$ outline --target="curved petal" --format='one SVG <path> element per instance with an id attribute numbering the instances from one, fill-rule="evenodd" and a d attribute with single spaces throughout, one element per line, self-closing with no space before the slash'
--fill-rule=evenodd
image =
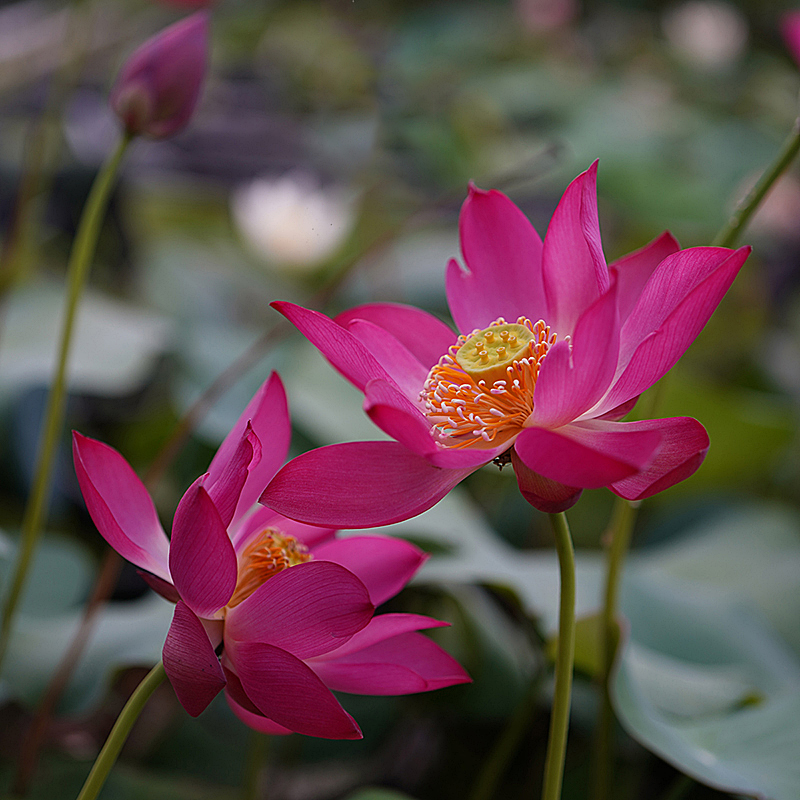
<path id="1" fill-rule="evenodd" d="M 750 252 L 750 248 L 741 248 L 735 252 L 721 248 L 694 248 L 670 256 L 660 265 L 647 285 L 640 300 L 621 331 L 619 376 L 598 406 L 590 412 L 593 417 L 604 413 L 647 389 L 672 367 L 700 332 L 726 292 Z"/>
<path id="2" fill-rule="evenodd" d="M 163 660 L 164 668 L 180 703 L 189 714 L 194 717 L 198 716 L 225 685 L 226 679 L 214 649 L 200 621 L 184 602 L 179 601 L 175 608 L 172 622 L 163 647 Z"/>
<path id="3" fill-rule="evenodd" d="M 236 700 L 233 693 L 226 686 L 225 695 L 229 706 L 237 718 L 249 727 L 261 733 L 271 735 L 287 735 L 294 732 L 279 725 L 263 715 L 248 700 L 249 707 L 245 707 Z M 245 694 L 242 688 L 240 693 Z"/>
<path id="4" fill-rule="evenodd" d="M 368 625 L 358 632 L 339 648 L 312 660 L 314 664 L 324 661 L 336 659 L 359 651 L 400 634 L 439 627 L 449 627 L 450 623 L 434 619 L 423 615 L 400 613 L 389 613 L 375 616 L 371 619 Z"/>
<path id="5" fill-rule="evenodd" d="M 527 467 L 517 454 L 515 449 L 511 449 L 511 460 L 520 491 L 527 502 L 537 509 L 546 513 L 557 513 L 565 511 L 573 506 L 581 496 L 583 489 L 578 487 L 568 486 L 546 478 Z"/>
<path id="6" fill-rule="evenodd" d="M 475 468 L 453 469 L 439 469 L 397 442 L 380 441 L 336 444 L 306 452 L 288 463 L 276 476 L 262 495 L 261 502 L 286 516 L 314 525 L 327 525 L 338 528 L 365 528 L 388 524 L 410 518 L 430 508 Z"/>
<path id="7" fill-rule="evenodd" d="M 666 231 L 643 247 L 621 258 L 609 265 L 610 274 L 617 276 L 618 296 L 619 319 L 624 322 L 637 303 L 646 283 L 661 261 L 680 250 L 680 245 L 670 232 Z"/>
<path id="8" fill-rule="evenodd" d="M 73 454 L 76 473 L 88 511 L 103 538 L 121 555 L 134 564 L 166 581 L 171 581 L 168 566 L 169 543 L 147 490 L 123 457 L 115 449 L 73 431 Z"/>
<path id="9" fill-rule="evenodd" d="M 326 540 L 332 539 L 337 529 L 308 525 L 290 519 L 264 506 L 258 506 L 242 523 L 232 536 L 235 549 L 239 553 L 249 542 L 251 537 L 270 527 L 274 528 L 297 539 L 308 547 L 314 547 Z"/>
<path id="10" fill-rule="evenodd" d="M 356 739 L 363 737 L 352 717 L 344 710 L 330 691 L 311 669 L 302 661 L 285 651 L 266 643 L 238 642 L 227 652 L 247 696 L 261 713 L 281 726 L 297 733 L 331 739 Z"/>
<path id="11" fill-rule="evenodd" d="M 364 410 L 370 418 L 379 428 L 418 455 L 424 457 L 434 466 L 448 469 L 475 468 L 487 463 L 508 448 L 508 441 L 494 448 L 445 448 L 437 445 L 431 434 L 431 425 L 421 410 L 393 385 L 381 380 L 373 380 L 365 388 Z"/>
<path id="12" fill-rule="evenodd" d="M 341 375 L 362 391 L 369 381 L 378 378 L 393 382 L 389 375 L 361 341 L 340 325 L 321 313 L 284 301 L 276 301 L 270 305 L 284 315 L 322 354 Z"/>
<path id="13" fill-rule="evenodd" d="M 180 600 L 180 596 L 177 590 L 171 582 L 162 579 L 144 570 L 137 570 L 137 572 L 148 585 L 151 589 L 169 602 L 176 603 Z"/>
<path id="14" fill-rule="evenodd" d="M 427 555 L 415 546 L 404 540 L 391 537 L 390 536 L 355 536 L 334 540 L 315 548 L 313 553 L 315 560 L 330 561 L 341 565 L 357 576 L 367 588 L 372 604 L 377 606 L 397 594 L 409 581 L 427 559 Z"/>
<path id="15" fill-rule="evenodd" d="M 419 402 L 419 397 L 429 371 L 405 346 L 390 333 L 372 322 L 357 319 L 350 323 L 348 330 L 361 342 L 386 370 L 399 388 L 411 402 Z"/>
<path id="16" fill-rule="evenodd" d="M 534 407 L 531 420 L 537 426 L 554 428 L 571 422 L 596 403 L 609 387 L 617 366 L 620 336 L 616 286 L 612 285 L 610 289 L 591 305 L 578 319 L 572 342 L 557 342 L 542 361 L 534 392 Z"/>
<path id="17" fill-rule="evenodd" d="M 338 564 L 314 560 L 287 568 L 272 577 L 241 603 L 228 611 L 225 628 L 225 642 L 252 640 L 268 642 L 301 658 L 319 655 L 337 647 L 368 623 L 374 610 L 366 587 L 353 573 Z"/>
<path id="18" fill-rule="evenodd" d="M 408 349 L 425 367 L 429 371 L 456 340 L 458 336 L 445 323 L 427 312 L 412 306 L 392 303 L 373 303 L 356 307 L 335 316 L 334 321 L 346 328 L 356 319 L 366 320 L 379 326 L 390 333 Z"/>
<path id="19" fill-rule="evenodd" d="M 669 319 L 682 307 L 681 322 L 689 326 L 692 335 L 683 347 L 684 350 L 706 323 L 751 251 L 751 247 L 742 247 L 735 251 L 720 247 L 697 247 L 680 251 L 665 259 L 652 274 L 622 329 L 621 364 L 625 364 L 642 342 L 653 334 L 662 330 Z"/>
<path id="20" fill-rule="evenodd" d="M 524 315 L 535 321 L 545 317 L 546 308 L 542 280 L 542 244 L 539 236 L 527 218 L 511 200 L 500 192 L 480 190 L 471 184 L 459 218 L 461 246 L 468 271 L 463 270 L 453 259 L 447 266 L 446 290 L 451 313 L 460 332 L 468 334 L 474 329 L 486 327 L 501 315 L 511 322 Z"/>
<path id="21" fill-rule="evenodd" d="M 601 244 L 596 197 L 596 183 L 597 161 L 591 167 L 572 181 L 562 197 L 552 217 L 545 237 L 542 254 L 542 268 L 545 294 L 547 299 L 547 316 L 542 318 L 562 337 L 572 334 L 579 317 L 597 298 L 609 289 L 609 276 Z"/>
<path id="22" fill-rule="evenodd" d="M 229 459 L 212 475 L 210 471 L 204 485 L 218 511 L 221 521 L 226 528 L 231 522 L 248 475 L 249 467 L 260 460 L 261 444 L 248 422 L 239 443 Z"/>
<path id="23" fill-rule="evenodd" d="M 617 494 L 629 500 L 640 500 L 667 489 L 688 477 L 696 471 L 704 459 L 709 446 L 709 439 L 705 428 L 693 418 L 671 418 L 628 423 L 638 430 L 656 430 L 662 435 L 662 441 L 654 459 L 647 468 L 630 477 L 614 483 L 609 488 Z"/>
<path id="24" fill-rule="evenodd" d="M 203 487 L 201 476 L 185 493 L 179 504 L 174 517 L 169 557 L 169 564 L 174 584 L 186 604 L 200 617 L 208 617 L 226 605 L 234 590 L 237 579 L 237 561 L 233 546 L 213 502 Z"/>
<path id="25" fill-rule="evenodd" d="M 600 488 L 639 472 L 651 462 L 661 441 L 661 434 L 655 429 L 639 429 L 632 423 L 593 420 L 568 425 L 556 430 L 537 428 L 526 428 L 516 440 L 515 447 L 518 456 L 528 468 L 555 482 L 579 488 Z"/>
<path id="26" fill-rule="evenodd" d="M 209 475 L 212 483 L 230 461 L 249 424 L 261 445 L 260 458 L 255 458 L 251 461 L 233 519 L 238 520 L 254 505 L 263 489 L 284 462 L 288 454 L 291 435 L 291 426 L 285 390 L 278 374 L 273 372 L 255 394 L 217 452 L 209 468 Z"/>
<path id="27" fill-rule="evenodd" d="M 411 632 L 400 634 L 339 658 L 314 662 L 310 665 L 328 686 L 337 691 L 371 695 L 397 695 L 429 691 L 457 684 L 471 682 L 471 678 L 457 661 L 431 640 L 421 634 Z"/>

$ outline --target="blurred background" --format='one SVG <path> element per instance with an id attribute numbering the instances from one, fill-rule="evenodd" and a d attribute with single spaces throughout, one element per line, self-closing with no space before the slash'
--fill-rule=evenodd
<path id="1" fill-rule="evenodd" d="M 212 5 L 212 61 L 201 103 L 188 129 L 171 140 L 135 142 L 114 193 L 81 312 L 72 362 L 67 427 L 112 443 L 151 484 L 164 522 L 259 385 L 276 368 L 286 383 L 294 426 L 293 452 L 333 442 L 380 437 L 361 410 L 361 397 L 268 307 L 285 298 L 331 313 L 368 300 L 417 304 L 449 321 L 442 280 L 447 260 L 459 255 L 457 219 L 469 182 L 507 192 L 542 234 L 567 182 L 599 158 L 599 208 L 606 257 L 611 261 L 670 229 L 684 247 L 708 244 L 778 150 L 797 116 L 800 73 L 780 37 L 780 20 L 790 3 L 632 0 L 426 0 L 220 0 Z M 616 798 L 725 798 L 722 788 L 784 800 L 797 797 L 800 702 L 800 580 L 798 410 L 800 399 L 800 169 L 779 181 L 742 239 L 755 251 L 703 334 L 658 390 L 656 416 L 693 415 L 709 429 L 712 449 L 697 475 L 642 506 L 623 601 L 631 636 L 615 699 L 621 720 Z M 491 467 L 477 472 L 431 512 L 391 529 L 434 553 L 415 583 L 391 603 L 391 609 L 429 613 L 455 623 L 437 638 L 471 671 L 475 684 L 407 698 L 342 698 L 365 732 L 363 742 L 334 743 L 294 736 L 270 741 L 267 754 L 219 699 L 196 721 L 184 714 L 167 685 L 149 704 L 103 796 L 110 798 L 235 798 L 252 758 L 262 759 L 255 797 L 306 799 L 537 797 L 547 729 L 549 649 L 559 588 L 548 521 L 520 498 L 512 472 Z M 184 2 L 19 0 L 0 4 L 0 580 L 11 568 L 54 357 L 68 253 L 91 182 L 119 134 L 106 100 L 117 69 L 136 45 L 198 4 Z M 0 685 L 0 792 L 9 791 L 20 763 L 21 737 L 80 622 L 106 551 L 81 502 L 65 436 L 47 526 Z M 74 797 L 127 694 L 159 656 L 172 610 L 125 565 L 46 728 L 41 761 L 26 779 L 29 798 Z M 580 645 L 564 800 L 587 797 L 592 729 L 597 710 L 596 655 L 589 625 Z M 579 611 L 596 610 L 601 576 L 601 544 L 614 496 L 589 491 L 569 515 L 579 552 Z M 501 763 L 493 794 L 478 793 L 495 763 Z M 186 440 L 174 439 L 177 425 L 193 409 Z"/>

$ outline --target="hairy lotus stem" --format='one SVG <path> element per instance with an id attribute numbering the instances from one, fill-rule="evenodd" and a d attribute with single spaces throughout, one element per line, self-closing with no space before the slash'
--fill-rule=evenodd
<path id="1" fill-rule="evenodd" d="M 159 662 L 147 675 L 133 692 L 116 721 L 87 778 L 77 800 L 96 800 L 135 722 L 147 701 L 166 677 L 163 663 Z"/>
<path id="2" fill-rule="evenodd" d="M 575 596 L 576 588 L 574 551 L 566 515 L 562 512 L 550 515 L 554 533 L 560 571 L 560 598 L 557 652 L 555 666 L 554 700 L 551 715 L 542 796 L 542 800 L 559 800 L 561 794 L 569 719 L 573 668 L 575 641 Z"/>

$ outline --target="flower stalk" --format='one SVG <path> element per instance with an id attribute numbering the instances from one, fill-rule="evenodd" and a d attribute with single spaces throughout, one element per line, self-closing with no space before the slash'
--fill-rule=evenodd
<path id="1" fill-rule="evenodd" d="M 611 703 L 609 682 L 619 640 L 617 620 L 619 587 L 637 513 L 638 503 L 630 503 L 620 496 L 616 502 L 609 533 L 604 604 L 601 614 L 602 656 L 603 671 L 601 676 L 603 696 L 596 734 L 594 759 L 593 800 L 607 800 L 611 795 L 611 774 L 613 758 L 613 731 L 614 713 Z M 754 214 L 774 184 L 789 167 L 800 151 L 800 116 L 798 118 L 774 160 L 765 170 L 757 182 L 737 206 L 728 221 L 713 239 L 713 246 L 733 247 Z M 654 408 L 649 408 L 647 413 L 654 414 Z"/>
<path id="2" fill-rule="evenodd" d="M 751 190 L 739 204 L 724 227 L 720 231 L 711 244 L 717 246 L 732 247 L 756 210 L 764 199 L 773 185 L 786 170 L 800 151 L 800 116 L 794 123 L 791 133 L 784 142 L 774 161 L 768 167 Z"/>
<path id="3" fill-rule="evenodd" d="M 566 515 L 562 512 L 550 516 L 554 532 L 560 572 L 560 597 L 558 642 L 555 669 L 554 699 L 551 715 L 542 796 L 542 800 L 559 800 L 561 794 L 569 719 L 575 643 L 575 596 L 576 590 L 574 550 Z"/>
<path id="4" fill-rule="evenodd" d="M 600 619 L 601 629 L 602 700 L 595 742 L 593 800 L 607 800 L 611 798 L 614 714 L 610 696 L 610 679 L 619 641 L 619 629 L 617 621 L 619 589 L 626 555 L 628 551 L 637 513 L 638 503 L 632 503 L 617 497 L 611 524 L 606 565 L 606 579 L 603 606 Z"/>
<path id="5" fill-rule="evenodd" d="M 9 591 L 4 603 L 2 621 L 0 628 L 0 666 L 7 649 L 13 626 L 13 620 L 36 548 L 43 523 L 52 481 L 53 466 L 64 421 L 66 401 L 66 373 L 79 301 L 85 287 L 108 202 L 123 157 L 131 140 L 131 135 L 124 134 L 96 177 L 81 218 L 67 267 L 67 295 L 56 366 L 50 389 L 38 451 L 33 486 L 22 521 L 19 553 Z"/>
<path id="6" fill-rule="evenodd" d="M 99 794 L 135 722 L 147 701 L 166 677 L 163 663 L 159 662 L 146 676 L 134 691 L 116 721 L 82 788 L 77 800 L 94 800 Z"/>

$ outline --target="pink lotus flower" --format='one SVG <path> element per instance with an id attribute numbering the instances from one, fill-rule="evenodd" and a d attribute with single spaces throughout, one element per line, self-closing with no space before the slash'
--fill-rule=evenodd
<path id="1" fill-rule="evenodd" d="M 255 500 L 286 457 L 291 433 L 285 395 L 280 379 L 275 374 L 260 389 L 217 452 L 207 472 L 194 482 L 179 502 L 168 541 L 146 489 L 120 454 L 109 446 L 74 433 L 74 458 L 77 475 L 89 512 L 103 537 L 124 557 L 141 568 L 147 583 L 177 606 L 163 649 L 163 665 L 180 702 L 191 716 L 198 716 L 222 688 L 234 713 L 253 728 L 268 733 L 299 733 L 328 738 L 361 738 L 360 729 L 330 690 L 369 694 L 402 694 L 430 690 L 470 680 L 462 668 L 445 652 L 417 631 L 447 624 L 415 614 L 389 614 L 373 617 L 373 608 L 397 593 L 423 563 L 426 556 L 410 543 L 384 536 L 360 536 L 336 540 L 334 530 L 300 524 L 255 504 Z"/>
<path id="2" fill-rule="evenodd" d="M 340 314 L 334 319 L 283 301 L 273 304 L 323 353 L 332 365 L 365 394 L 364 410 L 383 431 L 397 440 L 338 444 L 307 452 L 283 467 L 260 500 L 287 516 L 313 524 L 324 518 L 341 527 L 368 527 L 408 519 L 432 506 L 469 473 L 492 461 L 512 464 L 523 496 L 535 507 L 552 513 L 572 506 L 584 488 L 605 488 L 634 501 L 664 490 L 696 471 L 709 445 L 704 427 L 688 417 L 622 423 L 638 396 L 673 366 L 708 320 L 750 251 L 705 246 L 682 250 L 669 232 L 608 267 L 603 254 L 596 209 L 596 164 L 570 184 L 553 215 L 544 243 L 518 208 L 502 193 L 471 188 L 459 221 L 466 271 L 453 260 L 448 264 L 446 286 L 451 313 L 462 334 L 457 337 L 446 324 L 419 309 L 395 304 L 368 304 Z"/>
<path id="3" fill-rule="evenodd" d="M 207 68 L 209 44 L 209 21 L 207 12 L 198 12 L 166 28 L 142 44 L 129 58 L 121 69 L 111 93 L 110 104 L 129 134 L 163 138 L 174 135 L 188 123 L 196 106 Z"/>

